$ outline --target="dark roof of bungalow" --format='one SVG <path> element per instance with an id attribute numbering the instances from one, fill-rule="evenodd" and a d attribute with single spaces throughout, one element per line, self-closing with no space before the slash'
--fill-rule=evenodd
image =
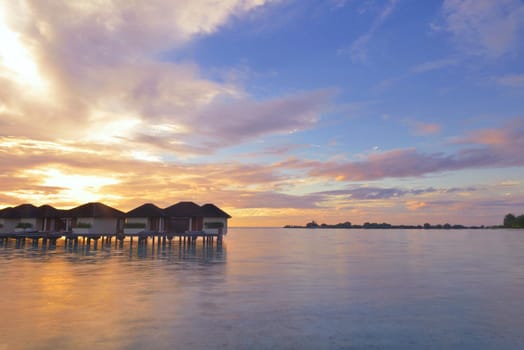
<path id="1" fill-rule="evenodd" d="M 166 216 L 175 217 L 198 217 L 202 216 L 201 207 L 193 202 L 180 202 L 164 209 Z"/>
<path id="2" fill-rule="evenodd" d="M 151 203 L 146 203 L 130 211 L 125 214 L 126 217 L 142 217 L 140 218 L 149 217 L 164 217 L 165 215 L 164 210 Z"/>
<path id="3" fill-rule="evenodd" d="M 12 211 L 13 208 L 11 207 L 7 207 L 0 209 L 0 218 L 4 218 L 10 211 Z"/>
<path id="4" fill-rule="evenodd" d="M 37 207 L 31 204 L 22 204 L 12 208 L 8 208 L 2 213 L 2 217 L 7 218 L 28 218 L 39 217 L 39 211 Z"/>
<path id="5" fill-rule="evenodd" d="M 46 204 L 41 206 L 37 208 L 38 212 L 38 217 L 43 217 L 41 218 L 48 217 L 46 218 L 53 217 L 60 217 L 63 211 Z"/>
<path id="6" fill-rule="evenodd" d="M 67 216 L 72 217 L 83 217 L 106 218 L 121 218 L 125 216 L 125 213 L 121 211 L 98 202 L 92 202 L 73 208 L 63 213 Z"/>
<path id="7" fill-rule="evenodd" d="M 201 207 L 201 209 L 204 217 L 215 217 L 231 218 L 231 216 L 213 204 L 206 204 Z"/>
<path id="8" fill-rule="evenodd" d="M 51 206 L 45 205 L 38 207 L 31 204 L 23 204 L 16 207 L 7 207 L 0 210 L 0 217 L 5 218 L 17 219 L 24 218 L 33 218 L 54 217 L 58 216 L 59 211 Z"/>

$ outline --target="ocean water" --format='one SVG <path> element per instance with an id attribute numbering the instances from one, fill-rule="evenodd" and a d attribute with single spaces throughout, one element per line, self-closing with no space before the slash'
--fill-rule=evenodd
<path id="1" fill-rule="evenodd" d="M 115 246 L 73 250 L 59 243 L 55 249 L 32 248 L 30 244 L 16 249 L 14 242 L 0 248 L 0 349 L 391 349 L 524 349 L 524 230 L 340 230 L 262 229 L 232 228 L 222 245 L 188 247 L 175 242 L 171 246 L 161 247 L 150 245 L 140 249 L 128 242 L 121 248 Z"/>

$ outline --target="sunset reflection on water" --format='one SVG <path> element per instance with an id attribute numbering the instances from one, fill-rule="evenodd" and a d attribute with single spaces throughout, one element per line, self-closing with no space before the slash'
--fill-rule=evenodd
<path id="1" fill-rule="evenodd" d="M 145 247 L 134 245 L 71 249 L 60 241 L 55 249 L 7 246 L 0 247 L 0 263 L 2 267 L 0 347 L 5 343 L 8 349 L 88 348 L 123 349 L 158 348 L 235 349 L 300 348 L 304 349 L 377 348 L 486 348 L 509 349 L 524 346 L 522 307 L 524 303 L 524 242 L 518 231 L 489 230 L 435 231 L 233 229 L 221 246 L 185 245 L 175 242 L 170 246 L 149 245 Z"/>

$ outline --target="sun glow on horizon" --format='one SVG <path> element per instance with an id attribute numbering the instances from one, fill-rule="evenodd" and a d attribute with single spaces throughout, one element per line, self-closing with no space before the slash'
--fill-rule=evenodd
<path id="1" fill-rule="evenodd" d="M 119 200 L 121 197 L 117 195 L 110 195 L 101 192 L 102 188 L 106 186 L 118 184 L 119 180 L 113 177 L 93 175 L 67 174 L 57 169 L 50 168 L 46 169 L 36 169 L 24 171 L 28 176 L 41 178 L 41 186 L 52 188 L 59 189 L 57 195 L 62 201 L 75 202 L 90 202 L 97 201 L 102 198 L 105 200 L 110 199 Z"/>

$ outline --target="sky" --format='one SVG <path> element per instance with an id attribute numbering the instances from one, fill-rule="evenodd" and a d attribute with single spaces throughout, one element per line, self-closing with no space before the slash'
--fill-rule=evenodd
<path id="1" fill-rule="evenodd" d="M 127 211 L 149 201 L 163 208 L 180 201 L 215 204 L 232 215 L 231 226 L 261 226 L 302 225 L 312 220 L 322 223 L 388 222 L 394 224 L 444 223 L 474 225 L 500 225 L 505 213 L 524 214 L 524 1 L 520 0 L 294 0 L 166 0 L 20 1 L 0 0 L 0 207 L 29 203 L 67 208 L 95 200 Z"/>

